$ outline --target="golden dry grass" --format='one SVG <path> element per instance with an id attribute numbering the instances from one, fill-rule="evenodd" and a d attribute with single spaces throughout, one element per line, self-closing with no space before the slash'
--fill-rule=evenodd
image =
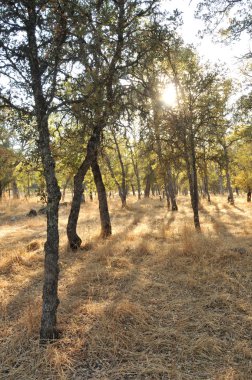
<path id="1" fill-rule="evenodd" d="M 0 379 L 8 380 L 101 379 L 117 380 L 144 379 L 199 380 L 203 379 L 224 380 L 252 379 L 252 252 L 251 227 L 252 223 L 251 204 L 247 204 L 242 198 L 237 198 L 235 207 L 226 204 L 226 199 L 215 197 L 211 205 L 202 200 L 200 213 L 203 233 L 199 234 L 194 231 L 189 199 L 180 197 L 178 213 L 167 212 L 164 203 L 153 199 L 136 202 L 132 197 L 127 210 L 122 210 L 117 199 L 109 200 L 114 235 L 106 241 L 99 240 L 99 223 L 97 201 L 82 206 L 78 232 L 83 239 L 84 249 L 74 253 L 68 251 L 65 230 L 69 208 L 60 209 L 60 274 L 59 293 L 61 301 L 58 312 L 58 322 L 63 337 L 47 347 L 40 347 L 38 341 L 43 273 L 43 244 L 45 237 L 45 216 L 30 219 L 23 216 L 31 207 L 40 208 L 36 202 L 22 203 L 11 202 L 0 205 Z M 15 215 L 20 217 L 16 220 L 10 220 Z"/>

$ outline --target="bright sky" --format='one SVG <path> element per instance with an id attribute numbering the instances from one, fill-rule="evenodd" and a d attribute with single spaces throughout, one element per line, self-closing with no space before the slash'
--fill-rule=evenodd
<path id="1" fill-rule="evenodd" d="M 245 36 L 238 42 L 227 45 L 219 43 L 213 43 L 210 35 L 206 35 L 202 40 L 197 35 L 198 31 L 204 29 L 204 25 L 203 21 L 194 18 L 194 14 L 198 0 L 162 0 L 163 7 L 168 10 L 172 10 L 177 9 L 183 12 L 183 16 L 184 24 L 181 30 L 181 34 L 185 42 L 189 44 L 192 44 L 196 47 L 199 54 L 204 60 L 209 60 L 214 63 L 223 62 L 227 68 L 229 68 L 231 75 L 237 78 L 239 75 L 239 66 L 241 66 L 241 62 L 236 58 L 241 56 L 250 50 L 249 38 Z"/>

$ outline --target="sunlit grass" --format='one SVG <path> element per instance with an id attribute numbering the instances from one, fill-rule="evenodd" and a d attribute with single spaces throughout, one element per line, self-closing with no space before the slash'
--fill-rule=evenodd
<path id="1" fill-rule="evenodd" d="M 113 236 L 103 242 L 99 237 L 99 216 L 97 200 L 82 205 L 78 229 L 85 249 L 73 253 L 68 249 L 65 231 L 69 207 L 60 209 L 60 268 L 58 324 L 62 334 L 61 339 L 45 348 L 41 348 L 38 343 L 43 277 L 43 245 L 45 238 L 46 219 L 43 215 L 32 219 L 24 216 L 31 207 L 40 208 L 35 200 L 30 202 L 9 202 L 0 206 L 0 324 L 0 379 L 62 379 L 126 379 L 251 379 L 252 341 L 252 242 L 249 233 L 252 220 L 251 207 L 241 198 L 237 198 L 235 207 L 226 204 L 226 198 L 214 197 L 211 205 L 202 199 L 200 212 L 203 234 L 194 232 L 189 197 L 178 198 L 179 212 L 175 213 L 167 211 L 164 200 L 154 199 L 137 201 L 132 197 L 126 210 L 121 210 L 119 200 L 115 198 L 110 200 Z M 21 217 L 13 221 L 9 220 L 17 214 Z"/>

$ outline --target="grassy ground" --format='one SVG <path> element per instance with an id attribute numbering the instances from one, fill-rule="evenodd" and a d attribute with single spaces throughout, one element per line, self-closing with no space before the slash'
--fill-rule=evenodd
<path id="1" fill-rule="evenodd" d="M 31 207 L 39 208 L 38 204 L 31 202 L 6 202 L 0 206 L 0 378 L 5 380 L 100 379 L 118 380 L 143 379 L 199 380 L 204 379 L 225 380 L 252 379 L 252 241 L 251 237 L 252 207 L 241 198 L 237 198 L 235 206 L 227 205 L 226 199 L 215 197 L 210 205 L 202 199 L 200 214 L 203 234 L 194 233 L 189 198 L 182 197 L 178 199 L 179 213 L 167 212 L 164 203 L 156 199 L 137 201 L 131 198 L 128 210 L 122 210 L 117 198 L 110 201 L 113 236 L 104 242 L 99 239 L 99 223 L 97 201 L 82 206 L 79 228 L 79 233 L 83 240 L 84 248 L 73 254 L 67 248 L 65 230 L 69 207 L 60 210 L 60 273 L 59 294 L 61 301 L 58 312 L 58 321 L 62 334 L 62 339 L 46 347 L 40 347 L 38 343 L 43 275 L 43 243 L 45 239 L 45 216 L 39 216 L 32 219 L 24 216 Z"/>

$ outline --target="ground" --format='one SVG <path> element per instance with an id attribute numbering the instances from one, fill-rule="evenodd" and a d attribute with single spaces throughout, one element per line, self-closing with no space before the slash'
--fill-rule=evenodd
<path id="1" fill-rule="evenodd" d="M 178 197 L 179 212 L 167 211 L 164 201 L 153 199 L 137 201 L 132 196 L 127 210 L 121 210 L 118 198 L 110 199 L 113 236 L 105 241 L 99 239 L 99 217 L 97 199 L 82 206 L 79 227 L 79 234 L 83 241 L 83 248 L 74 254 L 68 249 L 65 231 L 69 207 L 61 207 L 60 212 L 60 269 L 58 323 L 61 333 L 61 339 L 45 347 L 40 347 L 38 337 L 40 320 L 43 277 L 43 245 L 45 238 L 45 216 L 29 218 L 24 215 L 33 207 L 40 208 L 36 201 L 4 201 L 0 206 L 0 379 L 9 380 L 71 380 L 99 379 L 106 380 L 146 379 L 197 380 L 205 379 L 222 380 L 252 379 L 252 241 L 251 237 L 252 215 L 252 205 L 247 203 L 244 195 L 236 198 L 235 206 L 227 204 L 226 198 L 214 197 L 211 204 L 201 199 L 200 214 L 202 225 L 202 234 L 194 232 L 189 197 Z"/>

